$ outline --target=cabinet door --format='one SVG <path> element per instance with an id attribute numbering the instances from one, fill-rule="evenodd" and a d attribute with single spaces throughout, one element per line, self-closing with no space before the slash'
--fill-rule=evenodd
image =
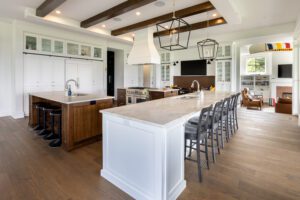
<path id="1" fill-rule="evenodd" d="M 102 48 L 98 47 L 94 47 L 93 50 L 93 57 L 97 59 L 102 59 Z M 128 55 L 129 55 L 128 53 L 127 57 L 128 59 Z"/>
<path id="2" fill-rule="evenodd" d="M 93 73 L 93 92 L 97 92 L 96 93 L 100 92 L 104 90 L 104 67 L 103 62 L 95 61 L 93 61 Z"/>
<path id="3" fill-rule="evenodd" d="M 40 62 L 39 57 L 41 56 L 34 55 L 24 54 L 24 86 L 25 88 L 29 88 L 38 87 L 40 83 Z"/>
<path id="4" fill-rule="evenodd" d="M 231 57 L 231 45 L 225 45 L 224 48 L 224 57 Z"/>
<path id="5" fill-rule="evenodd" d="M 67 54 L 70 55 L 78 56 L 79 54 L 79 45 L 74 43 L 68 42 L 67 43 Z"/>
<path id="6" fill-rule="evenodd" d="M 164 63 L 165 61 L 165 53 L 161 53 L 161 63 Z"/>
<path id="7" fill-rule="evenodd" d="M 222 58 L 223 56 L 223 47 L 221 46 L 219 46 L 217 52 L 217 56 L 218 58 Z"/>
<path id="8" fill-rule="evenodd" d="M 166 62 L 170 62 L 170 54 L 171 53 L 167 52 L 165 54 L 165 60 Z"/>
<path id="9" fill-rule="evenodd" d="M 165 71 L 165 65 L 161 65 L 161 81 L 165 81 L 166 80 L 165 76 L 166 78 Z"/>
<path id="10" fill-rule="evenodd" d="M 217 63 L 216 61 L 216 72 L 217 76 L 216 77 L 216 82 L 223 82 L 223 63 L 222 61 L 218 61 Z"/>
<path id="11" fill-rule="evenodd" d="M 32 51 L 34 52 L 38 50 L 38 37 L 34 35 L 28 34 L 26 34 L 24 40 L 25 40 L 24 49 L 27 51 Z"/>
<path id="12" fill-rule="evenodd" d="M 63 91 L 64 89 L 64 70 L 65 62 L 63 58 L 53 58 L 52 76 L 52 80 L 51 84 L 53 92 L 54 91 Z"/>
<path id="13" fill-rule="evenodd" d="M 92 47 L 87 45 L 81 45 L 80 48 L 81 54 L 79 55 L 86 57 L 91 57 L 91 55 Z"/>
<path id="14" fill-rule="evenodd" d="M 44 53 L 52 53 L 52 41 L 51 39 L 42 37 L 41 40 L 41 51 Z"/>
<path id="15" fill-rule="evenodd" d="M 170 64 L 167 64 L 165 67 L 165 79 L 166 81 L 170 81 Z"/>
<path id="16" fill-rule="evenodd" d="M 225 61 L 224 64 L 224 81 L 226 82 L 230 82 L 231 80 L 231 61 Z"/>
<path id="17" fill-rule="evenodd" d="M 72 79 L 77 80 L 78 78 L 78 63 L 72 60 L 66 60 L 65 73 L 65 81 L 70 80 L 68 79 Z M 75 83 L 70 83 L 73 90 L 76 90 L 76 88 L 74 84 Z"/>
<path id="18" fill-rule="evenodd" d="M 94 74 L 93 76 L 94 71 L 94 67 L 91 63 L 90 61 L 88 62 L 82 62 L 78 63 L 78 77 L 79 91 L 85 93 L 91 93 L 93 90 L 93 80 Z"/>
<path id="19" fill-rule="evenodd" d="M 56 54 L 64 54 L 64 42 L 59 40 L 54 40 L 53 43 L 53 53 Z"/>
<path id="20" fill-rule="evenodd" d="M 40 80 L 41 90 L 44 91 L 51 91 L 52 89 L 51 85 L 52 85 L 53 64 L 52 59 L 50 56 L 40 56 Z"/>

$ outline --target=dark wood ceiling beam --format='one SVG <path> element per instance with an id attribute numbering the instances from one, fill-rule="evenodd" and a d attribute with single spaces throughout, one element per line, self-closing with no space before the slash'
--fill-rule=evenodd
<path id="1" fill-rule="evenodd" d="M 111 34 L 114 36 L 116 36 L 128 33 L 134 31 L 138 30 L 151 26 L 169 19 L 173 16 L 173 13 L 170 13 L 157 17 L 141 22 L 134 24 L 118 29 L 112 31 Z M 183 9 L 179 10 L 175 12 L 176 17 L 178 17 L 182 18 L 187 17 L 205 12 L 216 9 L 215 8 L 209 1 L 200 4 Z"/>
<path id="2" fill-rule="evenodd" d="M 153 2 L 157 0 L 128 0 L 124 2 L 107 10 L 92 17 L 81 22 L 81 27 L 86 28 L 87 28 L 100 23 L 107 20 L 125 13 L 137 8 L 138 8 Z"/>
<path id="3" fill-rule="evenodd" d="M 44 17 L 50 13 L 58 7 L 67 0 L 45 0 L 36 10 L 36 15 L 40 17 Z"/>
<path id="4" fill-rule="evenodd" d="M 190 25 L 191 27 L 191 31 L 215 26 L 225 24 L 227 23 L 225 19 L 222 17 L 214 19 L 208 21 L 210 22 L 204 21 L 196 23 Z M 159 31 L 161 32 L 156 32 L 154 33 L 154 37 L 163 36 L 171 35 L 169 31 Z M 179 29 L 174 29 L 170 31 L 176 30 L 176 31 L 181 33 L 182 32 L 186 32 L 190 29 L 186 26 L 183 26 Z"/>

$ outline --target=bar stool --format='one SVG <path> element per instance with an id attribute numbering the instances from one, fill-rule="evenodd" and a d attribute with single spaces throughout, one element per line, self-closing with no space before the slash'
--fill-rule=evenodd
<path id="1" fill-rule="evenodd" d="M 37 124 L 33 129 L 34 131 L 38 131 L 43 129 L 43 126 L 41 125 L 40 114 L 43 107 L 47 106 L 47 103 L 42 102 L 38 102 L 33 104 L 35 111 L 36 109 L 37 117 Z"/>
<path id="2" fill-rule="evenodd" d="M 41 136 L 48 135 L 50 132 L 47 127 L 47 113 L 55 110 L 59 109 L 58 107 L 54 107 L 49 105 L 45 105 L 47 106 L 44 106 L 41 108 L 43 113 L 43 129 L 37 134 Z"/>
<path id="3" fill-rule="evenodd" d="M 51 124 L 52 128 L 52 133 L 55 134 L 54 126 L 55 122 L 55 117 L 57 117 L 58 122 L 57 137 L 50 142 L 49 145 L 51 147 L 57 147 L 61 146 L 62 140 L 62 133 L 61 135 L 62 127 L 61 123 L 62 121 L 62 111 L 60 110 L 55 110 L 50 112 L 50 115 L 53 120 Z"/>
<path id="4" fill-rule="evenodd" d="M 211 147 L 212 151 L 212 155 L 213 161 L 214 163 L 216 160 L 215 152 L 217 148 L 218 154 L 220 154 L 220 150 L 219 133 L 220 121 L 222 109 L 223 101 L 221 101 L 216 103 L 215 104 L 213 110 L 214 111 L 209 112 L 208 126 L 207 128 L 209 133 L 208 138 L 210 139 L 210 143 L 212 143 L 208 146 Z M 196 125 L 200 122 L 199 121 L 196 116 L 187 121 L 192 124 Z M 215 143 L 216 141 L 216 145 Z"/>
<path id="5" fill-rule="evenodd" d="M 209 168 L 208 147 L 208 143 L 207 141 L 208 137 L 208 133 L 207 129 L 208 127 L 209 113 L 210 113 L 212 109 L 212 105 L 210 106 L 202 109 L 200 115 L 198 119 L 199 120 L 197 125 L 192 124 L 188 122 L 185 125 L 185 142 L 184 146 L 185 150 L 185 159 L 188 160 L 192 161 L 197 162 L 198 166 L 198 177 L 200 182 L 202 182 L 202 172 L 201 159 L 200 152 L 205 153 L 206 159 L 206 163 L 208 170 Z M 192 149 L 196 150 L 197 158 L 196 160 L 195 160 L 191 158 L 191 153 Z M 200 150 L 200 145 L 204 145 L 205 146 L 205 150 Z M 189 149 L 189 153 L 187 156 L 187 151 L 186 153 L 187 147 Z M 188 140 L 189 141 L 189 145 L 187 145 Z"/>
<path id="6" fill-rule="evenodd" d="M 239 98 L 241 94 L 240 92 L 236 94 L 236 98 L 234 106 L 234 116 L 233 114 L 235 123 L 236 126 L 237 131 L 239 127 L 238 126 L 237 111 L 237 105 L 239 101 Z"/>
<path id="7" fill-rule="evenodd" d="M 51 132 L 48 134 L 44 135 L 43 139 L 46 140 L 50 140 L 57 139 L 58 137 L 57 133 L 56 135 L 55 132 L 54 128 L 55 124 L 55 111 L 61 112 L 61 109 L 52 109 L 54 110 L 50 111 L 50 118 L 51 122 L 50 120 Z"/>
<path id="8" fill-rule="evenodd" d="M 225 98 L 223 102 L 222 110 L 221 123 L 221 133 L 222 135 L 224 130 L 225 131 L 226 141 L 227 142 L 229 142 L 230 138 L 229 129 L 229 117 L 228 117 L 230 102 L 231 98 L 229 97 L 227 98 Z"/>

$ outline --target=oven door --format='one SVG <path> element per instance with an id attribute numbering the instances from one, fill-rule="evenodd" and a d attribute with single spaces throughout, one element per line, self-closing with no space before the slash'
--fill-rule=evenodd
<path id="1" fill-rule="evenodd" d="M 139 97 L 136 97 L 135 101 L 137 102 L 135 103 L 140 103 L 148 101 L 148 99 L 147 98 L 142 96 L 137 96 Z"/>
<path id="2" fill-rule="evenodd" d="M 126 98 L 126 103 L 127 105 L 136 103 L 136 101 L 134 95 L 127 95 Z"/>

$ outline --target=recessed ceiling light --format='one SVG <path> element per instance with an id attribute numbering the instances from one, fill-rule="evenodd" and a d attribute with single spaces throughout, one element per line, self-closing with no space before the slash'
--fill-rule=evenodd
<path id="1" fill-rule="evenodd" d="M 56 14 L 61 14 L 61 11 L 57 10 L 56 9 Z"/>
<path id="2" fill-rule="evenodd" d="M 216 17 L 217 15 L 217 13 L 212 14 L 213 17 Z"/>
<path id="3" fill-rule="evenodd" d="M 101 25 L 103 26 L 101 27 L 106 28 L 106 25 L 104 24 Z"/>
<path id="4" fill-rule="evenodd" d="M 162 7 L 165 6 L 165 2 L 161 1 L 158 1 L 153 4 L 158 7 Z"/>
<path id="5" fill-rule="evenodd" d="M 132 36 L 133 37 L 136 35 L 133 33 Z"/>
<path id="6" fill-rule="evenodd" d="M 168 26 L 165 26 L 166 29 L 168 29 Z"/>
<path id="7" fill-rule="evenodd" d="M 142 14 L 140 12 L 136 12 L 136 15 L 139 16 Z"/>

